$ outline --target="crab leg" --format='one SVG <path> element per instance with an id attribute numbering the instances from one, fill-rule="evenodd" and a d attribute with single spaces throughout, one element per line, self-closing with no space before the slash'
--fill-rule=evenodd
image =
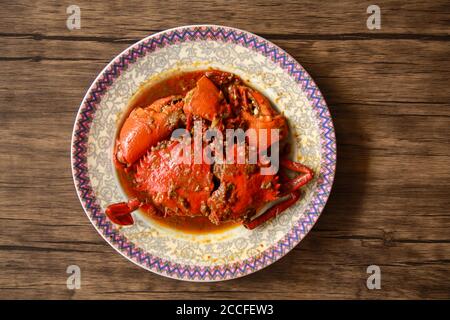
<path id="1" fill-rule="evenodd" d="M 127 202 L 123 202 L 112 204 L 108 206 L 105 212 L 109 219 L 114 223 L 120 225 L 132 225 L 134 222 L 131 212 L 137 210 L 141 204 L 140 200 L 133 198 Z"/>
<path id="2" fill-rule="evenodd" d="M 311 169 L 304 165 L 303 164 L 286 159 L 281 159 L 281 166 L 287 169 L 300 173 L 297 177 L 290 179 L 286 179 L 286 177 L 283 173 L 282 177 L 286 180 L 282 184 L 283 193 L 287 194 L 295 191 L 306 184 L 313 179 L 314 173 Z"/>
<path id="3" fill-rule="evenodd" d="M 255 228 L 273 218 L 274 218 L 291 206 L 300 198 L 301 193 L 298 191 L 294 191 L 288 195 L 287 199 L 275 205 L 269 209 L 264 213 L 251 221 L 247 221 L 243 223 L 244 227 L 250 230 Z"/>
<path id="4" fill-rule="evenodd" d="M 289 179 L 285 173 L 280 172 L 281 179 L 285 181 L 282 184 L 282 195 L 287 196 L 288 198 L 270 208 L 264 213 L 253 220 L 244 222 L 246 228 L 251 230 L 275 217 L 294 204 L 300 197 L 300 192 L 298 189 L 308 183 L 313 178 L 314 174 L 312 170 L 303 164 L 286 159 L 281 159 L 281 165 L 285 168 L 300 173 L 296 178 Z"/>

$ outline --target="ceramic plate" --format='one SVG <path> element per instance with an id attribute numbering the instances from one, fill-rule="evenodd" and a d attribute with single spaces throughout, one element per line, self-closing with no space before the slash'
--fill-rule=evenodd
<path id="1" fill-rule="evenodd" d="M 218 281 L 240 277 L 262 269 L 279 259 L 297 245 L 317 221 L 331 191 L 336 164 L 336 142 L 331 116 L 321 93 L 314 82 L 302 66 L 284 51 L 267 40 L 245 31 L 221 26 L 201 25 L 175 28 L 152 35 L 131 46 L 109 63 L 92 84 L 82 102 L 74 126 L 71 150 L 72 169 L 76 189 L 82 205 L 91 222 L 108 243 L 124 256 L 141 267 L 161 275 L 182 280 L 197 281 Z M 157 81 L 166 76 L 182 71 L 205 69 L 210 67 L 234 73 L 265 94 L 287 118 L 293 135 L 293 158 L 306 164 L 316 172 L 316 178 L 304 188 L 303 198 L 277 218 L 251 231 L 240 225 L 219 233 L 193 234 L 171 229 L 146 218 L 138 211 L 134 213 L 136 223 L 129 227 L 119 227 L 111 223 L 105 215 L 105 208 L 109 204 L 126 200 L 126 196 L 117 178 L 112 159 L 112 150 L 121 118 L 126 112 L 128 101 L 144 81 Z"/>

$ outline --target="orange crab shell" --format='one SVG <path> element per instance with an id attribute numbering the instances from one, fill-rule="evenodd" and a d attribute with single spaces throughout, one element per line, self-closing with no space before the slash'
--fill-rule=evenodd
<path id="1" fill-rule="evenodd" d="M 166 215 L 193 216 L 208 215 L 207 201 L 213 189 L 213 178 L 210 165 L 204 163 L 196 164 L 192 158 L 189 164 L 179 163 L 179 157 L 182 150 L 180 141 L 166 141 L 159 144 L 151 151 L 146 154 L 138 164 L 136 169 L 135 180 L 138 190 L 146 193 L 152 200 L 152 204 L 160 209 Z"/>

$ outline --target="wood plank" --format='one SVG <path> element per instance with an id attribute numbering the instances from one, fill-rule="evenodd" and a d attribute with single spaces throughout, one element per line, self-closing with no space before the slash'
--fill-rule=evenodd
<path id="1" fill-rule="evenodd" d="M 281 299 L 304 298 L 412 298 L 448 298 L 448 246 L 440 244 L 399 244 L 395 246 L 386 246 L 380 243 L 359 240 L 335 239 L 331 242 L 314 232 L 302 243 L 301 247 L 268 268 L 244 278 L 220 283 L 206 283 L 194 284 L 167 279 L 142 270 L 129 262 L 109 248 L 104 252 L 81 250 L 64 251 L 33 247 L 7 250 L 10 262 L 0 262 L 1 268 L 11 276 L 6 283 L 4 278 L 0 283 L 3 297 L 25 296 L 35 298 L 107 298 L 130 297 L 143 299 L 198 298 L 206 298 L 263 299 L 268 297 Z M 367 263 L 380 265 L 382 272 L 383 291 L 369 290 L 365 287 Z M 75 291 L 65 289 L 67 261 L 79 265 L 82 271 L 82 289 Z M 109 263 L 98 263 L 100 255 Z M 432 259 L 428 258 L 430 250 L 437 255 Z M 26 265 L 27 272 L 16 272 Z M 41 273 L 44 268 L 47 275 Z M 28 262 L 33 261 L 32 267 Z"/>
<path id="2" fill-rule="evenodd" d="M 440 0 L 426 3 L 416 0 L 406 2 L 400 1 L 388 1 L 378 2 L 382 13 L 382 30 L 373 32 L 366 27 L 367 7 L 373 3 L 369 1 L 357 2 L 348 0 L 331 2 L 326 4 L 311 0 L 299 2 L 294 0 L 268 2 L 263 0 L 249 1 L 232 0 L 228 1 L 211 1 L 206 4 L 201 1 L 165 1 L 163 5 L 158 1 L 118 1 L 96 2 L 84 0 L 76 1 L 81 9 L 82 20 L 81 29 L 71 31 L 66 28 L 66 9 L 69 4 L 40 0 L 32 3 L 10 2 L 0 6 L 4 34 L 19 34 L 41 38 L 54 35 L 72 38 L 86 37 L 94 41 L 126 41 L 130 39 L 140 39 L 150 33 L 182 25 L 201 23 L 228 25 L 247 30 L 264 36 L 275 35 L 282 37 L 304 36 L 333 38 L 370 36 L 382 34 L 386 37 L 397 37 L 401 35 L 410 35 L 437 38 L 449 35 L 448 20 L 449 9 L 446 0 Z"/>

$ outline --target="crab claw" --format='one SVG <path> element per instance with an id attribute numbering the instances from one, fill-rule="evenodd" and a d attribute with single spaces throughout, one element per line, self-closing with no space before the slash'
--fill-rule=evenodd
<path id="1" fill-rule="evenodd" d="M 253 229 L 278 215 L 291 206 L 299 199 L 301 194 L 299 188 L 303 186 L 313 179 L 314 173 L 312 170 L 303 164 L 286 159 L 281 159 L 281 166 L 285 168 L 301 174 L 291 179 L 287 175 L 280 171 L 280 177 L 282 178 L 281 187 L 281 196 L 288 196 L 285 200 L 276 204 L 255 219 L 245 221 L 244 226 L 248 229 Z"/>
<path id="2" fill-rule="evenodd" d="M 287 176 L 283 175 L 284 181 L 283 181 L 281 190 L 283 194 L 291 193 L 297 190 L 312 180 L 314 176 L 314 172 L 309 168 L 301 163 L 292 161 L 287 159 L 281 159 L 281 166 L 292 171 L 296 172 L 301 174 L 290 180 Z"/>
<path id="3" fill-rule="evenodd" d="M 212 121 L 212 120 L 226 111 L 225 105 L 222 102 L 223 98 L 223 94 L 209 78 L 203 75 L 197 82 L 196 87 L 186 95 L 185 101 L 183 109 L 187 116 L 195 115 L 207 120 Z"/>
<path id="4" fill-rule="evenodd" d="M 242 107 L 243 107 L 242 113 L 242 117 L 246 123 L 247 127 L 255 130 L 256 134 L 253 138 L 250 138 L 250 144 L 260 146 L 262 131 L 263 129 L 266 134 L 266 147 L 269 147 L 273 144 L 284 139 L 288 133 L 288 126 L 285 117 L 272 108 L 270 101 L 260 93 L 245 86 L 236 86 L 232 91 L 233 98 L 231 103 L 234 105 L 239 104 L 234 101 L 237 94 L 240 98 Z M 270 130 L 275 129 L 281 130 L 279 132 L 278 138 L 273 139 Z"/>
<path id="5" fill-rule="evenodd" d="M 276 204 L 269 209 L 265 212 L 254 219 L 243 222 L 244 227 L 250 230 L 254 229 L 260 225 L 274 218 L 280 214 L 285 210 L 297 202 L 301 195 L 300 191 L 294 191 L 288 195 L 288 198 L 281 202 Z"/>
<path id="6" fill-rule="evenodd" d="M 169 97 L 158 99 L 149 106 L 145 108 L 137 108 L 133 110 L 125 121 L 121 129 L 116 145 L 116 157 L 119 163 L 131 166 L 137 160 L 145 154 L 147 150 L 161 140 L 167 138 L 174 129 L 175 129 L 182 117 L 182 111 L 183 102 L 180 96 L 170 96 Z"/>
<path id="7" fill-rule="evenodd" d="M 134 198 L 127 202 L 123 202 L 112 204 L 108 206 L 105 212 L 109 219 L 115 224 L 124 226 L 126 225 L 130 225 L 134 224 L 134 221 L 131 212 L 137 210 L 141 204 L 141 203 L 138 199 Z"/>

